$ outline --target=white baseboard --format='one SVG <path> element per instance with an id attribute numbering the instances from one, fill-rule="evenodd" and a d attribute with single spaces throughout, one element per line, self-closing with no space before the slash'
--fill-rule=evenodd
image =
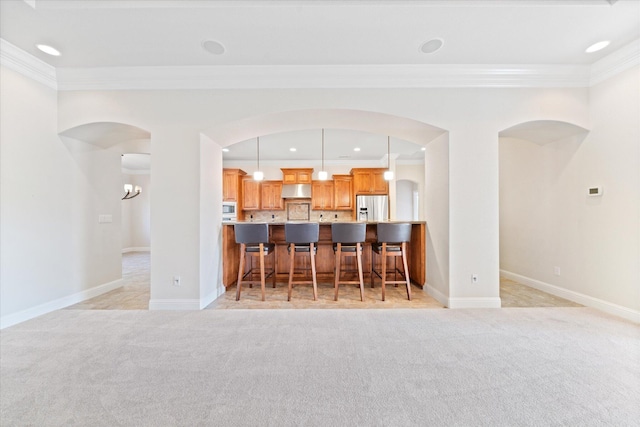
<path id="1" fill-rule="evenodd" d="M 508 271 L 500 269 L 500 273 L 503 277 L 562 298 L 618 316 L 640 324 L 640 311 L 625 307 L 584 294 L 566 289 Z"/>
<path id="2" fill-rule="evenodd" d="M 438 290 L 428 284 L 425 286 L 427 294 L 431 296 L 443 305 L 443 306 L 448 307 L 449 301 L 449 297 L 444 294 Z"/>
<path id="3" fill-rule="evenodd" d="M 137 252 L 150 252 L 150 247 L 127 247 L 129 248 L 124 248 L 122 249 L 122 253 Z"/>
<path id="4" fill-rule="evenodd" d="M 149 310 L 201 310 L 205 308 L 223 294 L 224 294 L 226 290 L 224 286 L 221 284 L 209 294 L 200 299 L 157 299 L 149 301 Z"/>
<path id="5" fill-rule="evenodd" d="M 124 283 L 122 279 L 118 279 L 80 292 L 45 303 L 39 305 L 19 312 L 0 317 L 0 330 L 14 325 L 69 306 L 103 294 L 123 286 Z"/>
<path id="6" fill-rule="evenodd" d="M 201 299 L 200 305 L 200 309 L 204 309 L 219 297 L 225 293 L 226 289 L 222 283 L 221 283 L 216 287 L 217 288 L 208 295 Z"/>
<path id="7" fill-rule="evenodd" d="M 448 308 L 453 309 L 476 308 L 501 308 L 501 299 L 498 297 L 461 297 L 457 298 L 448 298 Z"/>

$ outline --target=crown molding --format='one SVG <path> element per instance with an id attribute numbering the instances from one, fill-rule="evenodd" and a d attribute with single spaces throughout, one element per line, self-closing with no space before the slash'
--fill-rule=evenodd
<path id="1" fill-rule="evenodd" d="M 591 67 L 590 86 L 592 86 L 608 79 L 632 67 L 640 64 L 640 38 L 628 44 L 594 63 Z"/>
<path id="2" fill-rule="evenodd" d="M 45 85 L 53 90 L 58 89 L 57 80 L 56 69 L 52 66 L 19 48 L 3 39 L 0 38 L 0 65 L 4 66 Z"/>
<path id="3" fill-rule="evenodd" d="M 58 68 L 58 90 L 139 90 L 232 89 L 299 88 L 426 88 L 471 87 L 509 88 L 524 87 L 585 87 L 589 85 L 589 66 L 584 65 L 434 65 L 334 65 L 312 66 L 305 65 L 265 66 L 139 67 L 94 68 L 88 69 Z"/>
<path id="4" fill-rule="evenodd" d="M 303 65 L 146 67 L 64 68 L 57 69 L 5 40 L 0 38 L 0 64 L 5 66 L 53 89 L 69 91 L 78 90 L 170 90 L 193 89 L 229 89 L 374 88 L 525 88 L 552 87 L 590 87 L 640 63 L 640 40 L 636 40 L 591 65 L 477 65 L 461 64 L 437 65 L 433 64 L 413 65 L 325 65 L 319 66 Z"/>

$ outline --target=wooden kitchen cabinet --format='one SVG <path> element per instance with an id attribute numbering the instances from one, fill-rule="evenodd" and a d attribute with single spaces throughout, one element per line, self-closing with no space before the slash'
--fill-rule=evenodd
<path id="1" fill-rule="evenodd" d="M 282 181 L 264 181 L 260 184 L 261 186 L 261 208 L 264 210 L 284 210 L 284 203 L 282 197 Z"/>
<path id="2" fill-rule="evenodd" d="M 261 205 L 261 193 L 260 182 L 254 181 L 252 177 L 244 177 L 242 180 L 242 203 L 240 209 L 243 210 L 259 210 Z"/>
<path id="3" fill-rule="evenodd" d="M 355 168 L 351 170 L 351 174 L 353 177 L 353 182 L 354 192 L 356 195 L 361 194 L 367 194 L 388 195 L 388 182 L 384 178 L 384 172 L 388 169 L 382 168 Z"/>
<path id="4" fill-rule="evenodd" d="M 334 181 L 312 181 L 312 191 L 311 208 L 314 210 L 332 210 L 334 207 Z"/>
<path id="5" fill-rule="evenodd" d="M 240 169 L 223 169 L 223 201 L 232 201 L 237 202 L 241 200 L 241 192 L 242 186 L 241 184 L 242 178 L 247 173 Z"/>
<path id="6" fill-rule="evenodd" d="M 312 184 L 312 178 L 313 168 L 281 168 L 283 175 L 283 184 Z"/>
<path id="7" fill-rule="evenodd" d="M 349 175 L 339 175 L 333 174 L 334 194 L 334 210 L 353 210 L 354 206 L 353 177 Z"/>

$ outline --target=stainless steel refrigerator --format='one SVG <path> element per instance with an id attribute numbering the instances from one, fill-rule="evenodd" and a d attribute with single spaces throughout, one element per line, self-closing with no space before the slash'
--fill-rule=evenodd
<path id="1" fill-rule="evenodd" d="M 389 211 L 388 196 L 384 195 L 374 195 L 370 196 L 364 195 L 358 195 L 356 198 L 357 220 L 368 221 L 387 221 L 389 218 Z"/>

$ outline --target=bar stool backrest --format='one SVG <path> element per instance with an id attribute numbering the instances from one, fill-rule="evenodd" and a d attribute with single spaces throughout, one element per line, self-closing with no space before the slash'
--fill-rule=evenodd
<path id="1" fill-rule="evenodd" d="M 366 235 L 366 223 L 331 223 L 332 237 L 332 241 L 335 243 L 361 243 L 365 241 Z"/>
<path id="2" fill-rule="evenodd" d="M 411 238 L 411 224 L 407 223 L 379 223 L 377 226 L 377 241 L 379 242 L 394 243 L 409 242 Z"/>
<path id="3" fill-rule="evenodd" d="M 252 244 L 267 243 L 269 242 L 269 231 L 267 223 L 247 223 L 245 224 L 235 224 L 234 227 L 236 243 Z"/>
<path id="4" fill-rule="evenodd" d="M 317 243 L 319 239 L 319 223 L 285 223 L 285 239 L 287 243 L 302 244 Z"/>

